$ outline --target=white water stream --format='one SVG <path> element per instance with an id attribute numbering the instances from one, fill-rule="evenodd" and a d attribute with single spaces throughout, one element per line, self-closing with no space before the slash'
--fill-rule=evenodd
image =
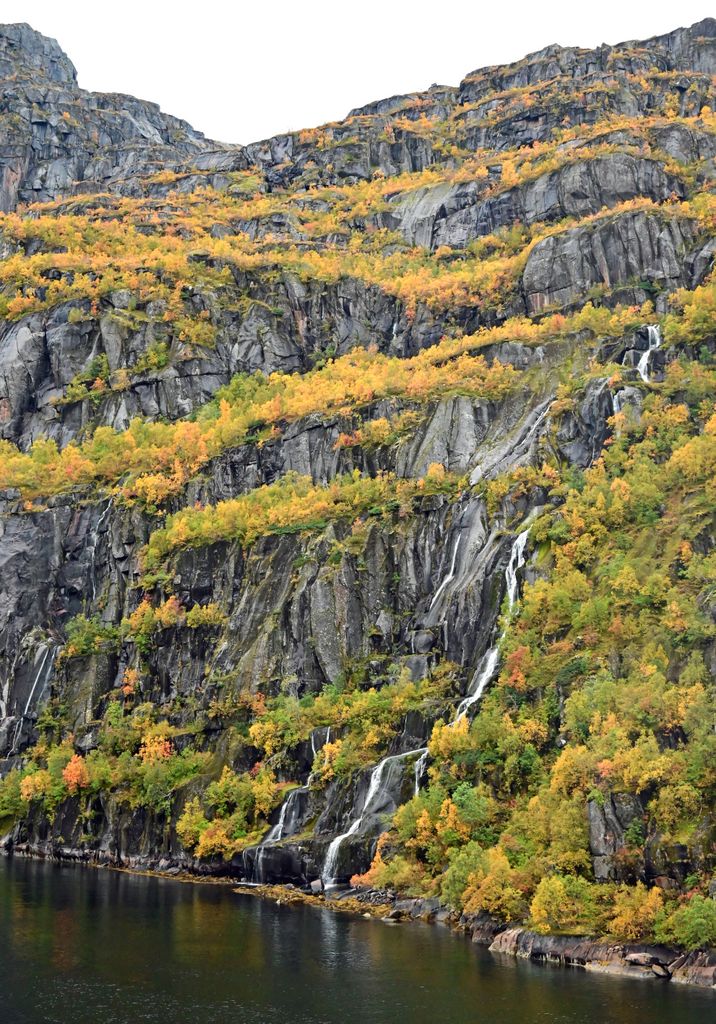
<path id="1" fill-rule="evenodd" d="M 111 510 L 113 498 L 110 498 L 106 507 L 101 514 L 98 520 L 95 528 L 91 535 L 90 577 L 91 595 L 91 601 L 94 602 L 96 595 L 95 571 L 96 567 L 96 554 L 99 543 L 100 532 Z"/>
<path id="2" fill-rule="evenodd" d="M 308 792 L 308 787 L 303 786 L 292 790 L 288 795 L 282 804 L 279 818 L 277 822 L 270 830 L 260 845 L 263 846 L 280 841 L 287 834 L 292 822 L 291 816 L 293 812 L 293 805 L 303 795 Z"/>
<path id="3" fill-rule="evenodd" d="M 652 353 L 661 347 L 661 337 L 659 325 L 647 325 L 648 339 L 648 348 L 642 355 L 636 367 L 640 377 L 644 383 L 649 383 L 650 379 L 649 372 Z"/>
<path id="4" fill-rule="evenodd" d="M 17 748 L 18 740 L 22 730 L 23 724 L 29 713 L 38 685 L 41 679 L 43 688 L 52 670 L 54 659 L 54 654 L 57 648 L 54 644 L 48 642 L 45 647 L 41 658 L 39 653 L 42 648 L 38 648 L 35 658 L 35 664 L 39 661 L 39 665 L 35 674 L 23 712 L 19 717 L 14 737 L 12 750 L 17 753 Z M 49 671 L 45 673 L 45 668 L 48 663 L 49 658 Z"/>
<path id="5" fill-rule="evenodd" d="M 324 884 L 328 885 L 334 880 L 341 846 L 345 840 L 358 831 L 363 821 L 373 808 L 382 788 L 384 775 L 390 765 L 416 755 L 422 755 L 426 752 L 426 748 L 420 748 L 402 753 L 387 756 L 376 765 L 371 774 L 367 792 L 360 815 L 352 823 L 347 831 L 333 839 L 328 848 L 321 876 Z"/>
<path id="6" fill-rule="evenodd" d="M 329 885 L 335 880 L 340 851 L 344 841 L 358 831 L 367 815 L 373 810 L 377 797 L 381 792 L 386 771 L 391 764 L 417 755 L 414 767 L 414 795 L 420 792 L 420 781 L 424 773 L 428 756 L 427 746 L 405 752 L 387 756 L 376 765 L 371 774 L 367 792 L 360 815 L 354 820 L 346 831 L 333 839 L 328 848 L 321 876 L 325 885 Z M 486 652 L 474 677 L 469 693 L 461 702 L 451 724 L 458 722 L 479 699 L 494 676 L 499 664 L 501 643 L 507 628 L 507 624 L 495 644 Z M 508 617 L 519 597 L 519 572 L 524 565 L 529 529 L 524 529 L 514 539 L 505 574 Z M 436 592 L 431 608 L 437 597 L 454 576 L 459 541 L 458 537 L 448 575 Z"/>
<path id="7" fill-rule="evenodd" d="M 453 723 L 459 721 L 480 698 L 497 671 L 500 658 L 500 648 L 509 624 L 509 617 L 508 622 L 496 642 L 484 655 L 474 677 L 467 696 L 460 703 Z M 514 540 L 505 574 L 508 618 L 519 596 L 519 581 L 518 574 L 525 562 L 525 550 L 530 530 L 524 529 Z"/>
<path id="8" fill-rule="evenodd" d="M 459 550 L 461 541 L 461 534 L 458 533 L 448 574 L 445 577 L 436 591 L 429 606 L 427 614 L 428 619 L 440 600 L 442 595 L 454 578 Z"/>

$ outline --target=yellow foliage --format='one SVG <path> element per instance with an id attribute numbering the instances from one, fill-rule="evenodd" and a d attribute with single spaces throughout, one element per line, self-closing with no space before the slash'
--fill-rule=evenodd
<path id="1" fill-rule="evenodd" d="M 52 785 L 52 778 L 46 769 L 40 769 L 24 777 L 20 783 L 20 790 L 21 796 L 24 801 L 28 802 L 45 797 L 50 792 Z"/>
<path id="2" fill-rule="evenodd" d="M 630 942 L 638 942 L 650 939 L 657 919 L 664 906 L 663 893 L 657 888 L 647 889 L 640 881 L 634 886 L 621 886 L 615 894 L 613 908 L 609 918 L 608 928 L 611 934 L 620 939 Z"/>
<path id="3" fill-rule="evenodd" d="M 441 478 L 421 481 L 398 479 L 389 474 L 381 474 L 374 478 L 361 477 L 356 471 L 352 476 L 338 478 L 324 487 L 313 485 L 310 478 L 289 474 L 272 484 L 206 508 L 185 509 L 168 518 L 164 528 L 154 531 L 143 553 L 145 569 L 154 570 L 174 551 L 184 547 L 208 545 L 220 541 L 238 540 L 245 549 L 259 537 L 277 533 L 323 529 L 328 522 L 343 519 L 351 521 L 371 510 L 404 506 L 423 493 L 448 492 L 456 490 L 457 480 L 446 475 Z M 140 606 L 129 620 L 134 632 L 133 621 L 149 614 Z"/>

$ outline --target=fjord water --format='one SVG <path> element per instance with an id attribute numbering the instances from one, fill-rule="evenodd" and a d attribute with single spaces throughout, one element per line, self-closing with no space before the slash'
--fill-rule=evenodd
<path id="1" fill-rule="evenodd" d="M 145 1022 L 208 1024 L 392 1024 L 396 1022 L 533 1024 L 702 1024 L 716 1009 L 712 995 L 662 983 L 625 980 L 501 959 L 442 929 L 424 925 L 390 925 L 305 906 L 283 906 L 221 886 L 203 885 L 82 868 L 0 858 L 0 1021 L 7 1024 L 134 1024 Z"/>

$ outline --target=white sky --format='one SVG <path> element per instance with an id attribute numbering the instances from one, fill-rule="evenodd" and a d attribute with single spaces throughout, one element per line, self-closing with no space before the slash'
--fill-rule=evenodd
<path id="1" fill-rule="evenodd" d="M 39 31 L 57 39 L 77 68 L 80 85 L 87 90 L 123 92 L 157 102 L 166 111 L 184 119 L 213 139 L 243 143 L 345 117 L 349 109 L 382 97 L 427 88 L 431 83 L 454 84 L 477 67 L 515 60 L 550 43 L 589 46 L 664 33 L 712 15 L 708 1 L 671 3 L 664 0 L 579 0 L 536 3 L 523 0 L 319 0 L 219 0 L 189 5 L 183 0 L 124 0 L 112 5 L 95 0 L 0 0 L 0 22 L 26 21 Z"/>

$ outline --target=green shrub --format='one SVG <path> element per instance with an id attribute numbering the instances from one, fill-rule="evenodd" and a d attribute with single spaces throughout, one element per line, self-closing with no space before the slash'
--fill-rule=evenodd
<path id="1" fill-rule="evenodd" d="M 16 769 L 9 772 L 4 778 L 0 779 L 0 821 L 7 818 L 14 819 L 20 816 L 26 810 L 26 804 L 21 795 L 20 784 L 22 776 L 20 771 Z"/>
<path id="2" fill-rule="evenodd" d="M 449 906 L 459 910 L 464 908 L 464 894 L 468 884 L 469 876 L 481 866 L 484 858 L 484 852 L 479 843 L 472 841 L 466 845 L 451 852 L 449 865 L 441 878 L 440 887 L 442 896 Z"/>
<path id="3" fill-rule="evenodd" d="M 102 622 L 97 615 L 90 618 L 83 615 L 79 615 L 68 621 L 66 628 L 67 641 L 61 655 L 62 660 L 91 655 L 98 653 L 115 651 L 119 648 L 120 634 L 118 628 Z"/>
<path id="4" fill-rule="evenodd" d="M 584 879 L 578 877 L 553 875 L 542 878 L 537 886 L 530 907 L 531 920 L 535 930 L 542 934 L 565 932 L 569 933 L 593 931 L 596 921 L 595 887 Z"/>
<path id="5" fill-rule="evenodd" d="M 660 918 L 655 929 L 657 940 L 667 944 L 682 947 L 690 951 L 702 948 L 716 947 L 716 900 L 696 894 L 690 900 L 671 913 Z"/>

